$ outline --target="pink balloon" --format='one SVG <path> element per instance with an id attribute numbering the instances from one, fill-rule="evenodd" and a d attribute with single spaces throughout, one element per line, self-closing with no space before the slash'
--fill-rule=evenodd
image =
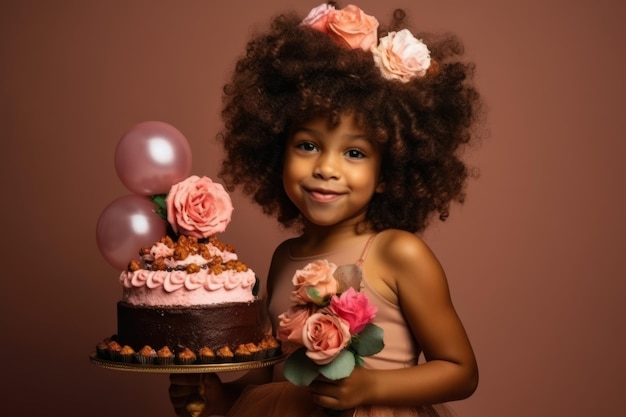
<path id="1" fill-rule="evenodd" d="M 112 266 L 118 269 L 123 270 L 127 268 L 129 262 L 134 259 L 139 259 L 139 250 L 144 247 L 150 246 L 166 235 L 167 223 L 155 213 L 156 205 L 148 198 L 133 194 L 118 198 L 105 207 L 98 221 L 96 233 L 96 239 L 99 250 L 106 261 Z"/>
<path id="2" fill-rule="evenodd" d="M 191 172 L 191 149 L 189 143 L 179 130 L 167 123 L 156 121 L 147 121 L 138 124 L 125 133 L 119 141 L 115 151 L 115 167 L 118 175 L 123 184 L 131 191 L 140 195 L 147 196 L 167 193 L 172 185 L 181 181 L 189 176 Z"/>

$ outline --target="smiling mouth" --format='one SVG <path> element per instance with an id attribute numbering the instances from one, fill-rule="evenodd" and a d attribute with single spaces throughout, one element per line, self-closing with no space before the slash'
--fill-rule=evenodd
<path id="1" fill-rule="evenodd" d="M 329 192 L 325 192 L 313 190 L 308 190 L 309 195 L 316 201 L 324 203 L 331 202 L 332 202 L 340 198 L 342 194 Z"/>

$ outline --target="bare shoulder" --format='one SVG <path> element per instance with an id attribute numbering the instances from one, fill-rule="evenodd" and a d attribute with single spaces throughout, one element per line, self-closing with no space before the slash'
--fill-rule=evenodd
<path id="1" fill-rule="evenodd" d="M 384 262 L 402 266 L 403 265 L 413 265 L 417 262 L 433 262 L 439 264 L 434 254 L 425 242 L 417 235 L 402 230 L 390 229 L 380 233 L 377 237 L 376 247 L 376 251 L 378 255 Z"/>
<path id="2" fill-rule="evenodd" d="M 380 271 L 385 278 L 385 284 L 397 294 L 409 289 L 414 290 L 419 289 L 423 293 L 433 291 L 447 291 L 447 281 L 443 269 L 436 256 L 425 242 L 417 235 L 401 230 L 390 229 L 380 233 L 375 242 L 374 252 L 377 262 L 381 267 Z"/>

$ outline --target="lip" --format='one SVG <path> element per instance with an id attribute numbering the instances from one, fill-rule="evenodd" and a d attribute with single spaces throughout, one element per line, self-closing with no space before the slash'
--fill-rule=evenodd
<path id="1" fill-rule="evenodd" d="M 317 189 L 305 189 L 306 193 L 315 201 L 321 203 L 328 203 L 333 202 L 341 198 L 344 193 L 339 192 L 325 189 L 315 188 Z"/>

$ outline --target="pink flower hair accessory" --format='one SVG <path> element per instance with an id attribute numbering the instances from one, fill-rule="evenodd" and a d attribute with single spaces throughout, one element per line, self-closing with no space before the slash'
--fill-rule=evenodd
<path id="1" fill-rule="evenodd" d="M 303 19 L 302 24 L 309 26 L 321 32 L 326 34 L 340 44 L 353 49 L 360 48 L 367 51 L 377 43 L 377 31 L 379 24 L 378 20 L 374 17 L 366 14 L 358 7 L 354 5 L 349 5 L 341 9 L 337 9 L 332 5 L 326 4 L 322 4 L 311 10 L 307 16 Z"/>
<path id="2" fill-rule="evenodd" d="M 403 82 L 407 82 L 414 77 L 424 77 L 431 65 L 431 61 L 430 52 L 425 44 L 420 40 L 414 37 L 409 30 L 405 29 L 397 32 L 389 32 L 388 35 L 380 39 L 379 44 L 371 49 L 375 63 L 380 70 L 383 77 L 387 79 L 395 79 Z"/>
<path id="3" fill-rule="evenodd" d="M 303 25 L 308 26 L 327 35 L 342 45 L 354 49 L 360 48 L 372 53 L 375 64 L 385 79 L 407 82 L 416 77 L 419 78 L 424 77 L 433 62 L 428 48 L 421 40 L 414 37 L 408 29 L 404 29 L 397 32 L 390 32 L 379 40 L 377 32 L 379 23 L 375 17 L 365 14 L 358 6 L 350 5 L 338 10 L 332 5 L 324 3 L 312 9 L 302 22 Z"/>

